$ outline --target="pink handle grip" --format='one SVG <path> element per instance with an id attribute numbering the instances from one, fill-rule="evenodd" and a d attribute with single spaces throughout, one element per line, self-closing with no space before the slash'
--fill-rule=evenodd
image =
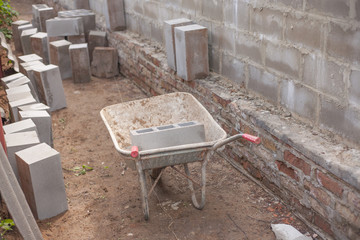
<path id="1" fill-rule="evenodd" d="M 243 134 L 242 137 L 242 138 L 246 139 L 246 140 L 256 144 L 260 144 L 261 140 L 260 138 L 252 135 L 247 134 Z"/>
<path id="2" fill-rule="evenodd" d="M 131 151 L 131 155 L 133 158 L 137 158 L 139 154 L 139 150 L 137 146 L 132 146 Z"/>

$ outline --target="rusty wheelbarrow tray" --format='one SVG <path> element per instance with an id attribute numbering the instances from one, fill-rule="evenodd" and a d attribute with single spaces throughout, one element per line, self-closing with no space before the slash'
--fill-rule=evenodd
<path id="1" fill-rule="evenodd" d="M 101 110 L 100 114 L 109 132 L 114 145 L 117 151 L 124 157 L 127 164 L 131 167 L 136 167 L 139 174 L 142 202 L 145 219 L 149 218 L 148 198 L 160 178 L 164 168 L 168 166 L 174 167 L 174 165 L 184 165 L 185 172 L 184 176 L 187 178 L 192 195 L 192 201 L 195 208 L 202 209 L 205 204 L 206 174 L 206 167 L 209 159 L 218 148 L 228 143 L 240 138 L 244 138 L 255 143 L 259 143 L 261 139 L 246 134 L 240 133 L 226 139 L 226 133 L 216 122 L 208 112 L 192 95 L 187 93 L 178 92 L 169 94 L 117 104 L 106 107 Z M 131 146 L 130 130 L 142 129 L 157 126 L 188 122 L 196 121 L 204 124 L 205 134 L 205 142 L 182 145 L 170 147 L 139 151 Z M 197 200 L 192 179 L 187 164 L 193 162 L 202 161 L 201 172 L 201 199 L 200 204 Z M 156 179 L 149 192 L 146 185 L 145 171 L 150 170 L 159 170 Z"/>

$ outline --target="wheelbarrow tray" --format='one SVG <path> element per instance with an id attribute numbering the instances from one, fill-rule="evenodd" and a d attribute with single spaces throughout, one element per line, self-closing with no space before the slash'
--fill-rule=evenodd
<path id="1" fill-rule="evenodd" d="M 217 123 L 208 112 L 191 94 L 180 92 L 167 94 L 149 98 L 121 103 L 105 107 L 100 112 L 102 118 L 109 132 L 114 145 L 117 151 L 127 160 L 131 159 L 131 145 L 130 130 L 134 130 L 172 124 L 194 121 L 204 124 L 205 134 L 205 142 L 195 143 L 177 146 L 139 151 L 141 158 L 143 169 L 149 169 L 179 164 L 191 161 L 197 161 L 204 157 L 205 152 L 213 146 L 217 142 L 226 138 L 226 133 Z"/>

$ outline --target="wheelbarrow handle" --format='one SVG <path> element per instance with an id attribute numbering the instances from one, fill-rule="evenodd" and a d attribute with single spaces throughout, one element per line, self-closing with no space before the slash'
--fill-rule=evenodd
<path id="1" fill-rule="evenodd" d="M 213 150 L 214 151 L 223 146 L 240 138 L 242 138 L 246 140 L 256 144 L 260 144 L 261 140 L 259 137 L 248 134 L 243 133 L 239 133 L 239 134 L 234 135 L 230 137 L 220 141 L 214 144 L 212 148 Z"/>

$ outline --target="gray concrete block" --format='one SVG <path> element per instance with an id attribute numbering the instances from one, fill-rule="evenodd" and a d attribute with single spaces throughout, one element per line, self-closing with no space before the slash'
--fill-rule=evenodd
<path id="1" fill-rule="evenodd" d="M 87 44 L 86 43 L 84 44 L 76 44 L 70 45 L 69 50 L 72 69 L 72 74 L 74 83 L 80 83 L 89 82 L 91 79 L 90 64 L 88 48 Z"/>
<path id="2" fill-rule="evenodd" d="M 37 29 L 35 28 L 32 28 L 22 31 L 21 38 L 21 42 L 22 46 L 23 54 L 28 55 L 26 54 L 31 54 L 33 53 L 31 45 L 30 37 L 36 33 L 37 33 Z"/>
<path id="3" fill-rule="evenodd" d="M 32 7 L 33 22 L 33 26 L 39 30 L 40 30 L 40 22 L 39 13 L 39 9 L 49 8 L 49 6 L 45 4 L 33 4 Z"/>
<path id="4" fill-rule="evenodd" d="M 90 31 L 88 39 L 88 45 L 90 57 L 90 61 L 92 61 L 93 49 L 94 51 L 95 47 L 107 47 L 108 41 L 107 43 L 106 32 L 100 31 Z"/>
<path id="5" fill-rule="evenodd" d="M 20 46 L 20 48 L 15 50 L 18 50 L 16 51 L 23 52 L 21 38 L 22 32 L 28 29 L 30 29 L 34 28 L 32 24 L 25 24 L 18 27 L 19 42 Z"/>
<path id="6" fill-rule="evenodd" d="M 178 75 L 185 80 L 190 81 L 196 79 L 205 78 L 209 73 L 208 46 L 208 39 L 207 28 L 196 24 L 194 24 L 175 28 L 175 37 L 176 59 L 176 66 Z"/>
<path id="7" fill-rule="evenodd" d="M 31 83 L 29 87 L 30 87 L 32 94 L 37 101 L 39 101 L 39 93 L 37 88 L 37 84 L 34 77 L 33 71 L 35 67 L 41 66 L 45 66 L 42 62 L 38 61 L 34 61 L 30 62 L 20 63 L 20 69 L 26 74 L 29 79 Z"/>
<path id="8" fill-rule="evenodd" d="M 39 94 L 39 98 L 41 102 L 49 106 L 51 112 L 60 109 L 65 108 L 67 105 L 63 86 L 59 68 L 58 66 L 50 64 L 50 65 L 35 67 L 33 72 Z"/>
<path id="9" fill-rule="evenodd" d="M 54 9 L 51 7 L 47 8 L 43 8 L 38 10 L 39 18 L 39 24 L 38 30 L 41 32 L 47 32 L 46 23 L 47 20 L 51 19 L 56 17 L 56 13 Z"/>
<path id="10" fill-rule="evenodd" d="M 34 66 L 41 65 L 41 66 L 46 65 L 43 62 L 39 61 L 33 61 L 29 62 L 26 62 L 20 63 L 19 68 L 20 72 L 27 76 L 31 81 L 31 79 L 29 75 L 29 70 L 31 70 Z M 34 84 L 33 81 L 32 83 Z"/>
<path id="11" fill-rule="evenodd" d="M 122 0 L 105 0 L 104 9 L 104 14 L 106 22 L 106 26 L 108 30 L 115 31 L 120 31 L 125 29 L 126 27 L 125 16 L 124 1 Z"/>
<path id="12" fill-rule="evenodd" d="M 28 84 L 24 84 L 26 85 L 22 85 L 17 87 L 10 88 L 5 90 L 7 95 L 10 94 L 21 93 L 25 92 L 29 92 L 31 91 Z"/>
<path id="13" fill-rule="evenodd" d="M 359 107 L 360 107 L 360 71 L 358 71 L 352 70 L 350 76 L 350 83 L 349 100 L 350 102 Z"/>
<path id="14" fill-rule="evenodd" d="M 319 1 L 309 1 L 306 5 L 306 9 L 307 11 L 316 12 L 314 13 L 322 12 L 323 14 L 332 16 L 345 18 L 348 17 L 350 8 L 349 2 L 347 1 L 341 0 L 337 1 L 317 0 Z"/>
<path id="15" fill-rule="evenodd" d="M 86 39 L 85 34 L 80 34 L 82 35 L 73 36 L 69 36 L 68 35 L 67 40 L 73 44 L 77 44 L 86 43 Z"/>
<path id="16" fill-rule="evenodd" d="M 18 168 L 16 162 L 15 153 L 24 149 L 31 147 L 40 143 L 39 139 L 37 135 L 36 131 L 32 131 L 28 132 L 20 132 L 16 133 L 8 134 L 5 135 L 5 140 L 7 148 L 8 159 L 13 170 L 18 180 L 19 180 Z"/>
<path id="17" fill-rule="evenodd" d="M 2 126 L 5 134 L 9 134 L 21 132 L 37 131 L 37 129 L 35 124 L 31 119 L 28 119 L 24 120 L 16 122 Z"/>
<path id="18" fill-rule="evenodd" d="M 71 42 L 64 40 L 60 40 L 58 41 L 50 42 L 49 46 L 50 56 L 50 63 L 58 66 L 60 70 L 61 76 L 62 79 L 66 79 L 72 77 L 72 72 L 70 58 L 69 52 L 69 48 L 71 44 Z"/>
<path id="19" fill-rule="evenodd" d="M 31 104 L 18 107 L 19 111 L 43 111 L 41 110 L 47 111 L 50 115 L 50 107 L 49 107 L 46 105 L 42 103 L 33 103 L 35 104 Z"/>
<path id="20" fill-rule="evenodd" d="M 56 18 L 47 20 L 46 23 L 47 32 L 49 37 L 66 36 L 70 36 L 79 35 L 84 33 L 84 28 L 82 20 L 83 19 L 78 17 L 76 18 Z"/>
<path id="21" fill-rule="evenodd" d="M 43 110 L 36 110 L 34 111 L 19 111 L 19 119 L 22 120 L 31 119 L 35 124 L 37 128 L 38 135 L 40 142 L 45 143 L 51 146 L 53 146 L 52 130 L 52 124 L 51 117 L 47 111 Z"/>
<path id="22" fill-rule="evenodd" d="M 138 146 L 140 151 L 148 150 L 152 149 L 163 148 L 182 145 L 189 144 L 204 142 L 205 140 L 205 134 L 204 125 L 195 121 L 190 122 L 181 123 L 163 126 L 161 126 L 143 129 L 133 130 L 130 131 L 132 146 Z"/>
<path id="23" fill-rule="evenodd" d="M 254 32 L 258 32 L 259 34 L 263 34 L 272 38 L 277 39 L 281 39 L 282 37 L 283 21 L 284 16 L 282 11 L 271 9 L 266 7 L 262 7 L 260 8 L 254 8 L 253 13 L 251 17 L 251 25 L 253 29 Z"/>
<path id="24" fill-rule="evenodd" d="M 82 20 L 84 28 L 84 31 L 86 42 L 88 41 L 88 36 L 90 31 L 96 29 L 96 15 L 92 11 L 83 9 L 76 9 L 78 10 L 74 10 L 62 11 L 58 12 L 58 17 L 61 18 L 73 18 L 80 17 Z"/>
<path id="25" fill-rule="evenodd" d="M 93 52 L 93 60 L 91 64 L 91 69 L 92 75 L 97 77 L 104 78 L 109 78 L 117 76 L 119 74 L 118 61 L 118 54 L 116 49 L 115 48 L 105 47 L 96 47 L 94 51 Z"/>
<path id="26" fill-rule="evenodd" d="M 169 67 L 176 71 L 176 64 L 175 43 L 175 30 L 174 32 L 175 27 L 183 26 L 192 24 L 194 23 L 190 20 L 185 18 L 179 18 L 181 19 L 177 19 L 169 20 L 164 22 L 164 36 L 166 48 L 167 60 Z"/>
<path id="27" fill-rule="evenodd" d="M 19 78 L 6 84 L 6 88 L 12 88 L 20 86 L 25 84 L 29 84 L 30 82 L 30 80 L 25 76 L 20 78 Z"/>
<path id="28" fill-rule="evenodd" d="M 16 153 L 16 161 L 18 165 L 21 186 L 25 196 L 35 218 L 42 220 L 56 216 L 68 210 L 68 206 L 63 177 L 61 163 L 60 154 L 45 143 L 42 143 L 23 150 Z"/>
<path id="29" fill-rule="evenodd" d="M 223 54 L 222 61 L 222 75 L 226 76 L 228 78 L 232 81 L 236 83 L 240 86 L 245 84 L 245 63 L 242 61 L 229 55 L 227 55 Z"/>
<path id="30" fill-rule="evenodd" d="M 45 32 L 38 32 L 30 37 L 31 45 L 31 46 L 33 53 L 38 55 L 43 58 L 43 60 L 45 64 L 49 64 L 49 57 L 48 44 L 48 40 L 47 33 Z"/>
<path id="31" fill-rule="evenodd" d="M 14 122 L 18 121 L 19 120 L 18 115 L 18 107 L 22 106 L 36 103 L 36 100 L 32 97 L 28 97 L 26 98 L 12 102 L 9 102 L 10 111 L 11 121 Z"/>
<path id="32" fill-rule="evenodd" d="M 15 93 L 7 94 L 7 98 L 9 102 L 11 102 L 19 100 L 30 97 L 34 97 L 33 96 L 30 91 L 29 92 L 25 92 Z"/>
<path id="33" fill-rule="evenodd" d="M 6 77 L 1 78 L 1 84 L 4 88 L 7 86 L 5 85 L 15 80 L 25 76 L 23 73 L 15 73 L 17 74 L 13 74 Z"/>
<path id="34" fill-rule="evenodd" d="M 43 62 L 43 59 L 39 56 L 36 54 L 29 54 L 27 55 L 19 56 L 18 58 L 20 63 L 27 62 L 35 61 L 39 61 Z"/>
<path id="35" fill-rule="evenodd" d="M 90 9 L 90 5 L 89 0 L 74 0 L 74 8 L 77 9 Z"/>
<path id="36" fill-rule="evenodd" d="M 25 20 L 20 20 L 12 22 L 12 29 L 13 39 L 16 51 L 20 51 L 21 52 L 22 50 L 20 36 L 18 28 L 19 26 L 26 25 L 30 24 L 30 22 Z"/>

